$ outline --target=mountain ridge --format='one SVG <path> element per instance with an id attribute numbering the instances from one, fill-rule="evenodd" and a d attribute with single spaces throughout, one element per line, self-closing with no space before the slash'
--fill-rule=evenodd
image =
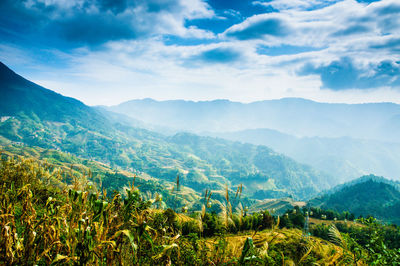
<path id="1" fill-rule="evenodd" d="M 218 98 L 206 100 L 192 100 L 182 99 L 176 98 L 178 99 L 172 99 L 160 100 L 148 97 L 143 98 L 137 98 L 125 101 L 115 105 L 94 105 L 99 106 L 107 108 L 107 107 L 111 107 L 134 102 L 151 102 L 155 103 L 174 102 L 197 103 L 203 103 L 222 102 L 247 105 L 252 104 L 257 104 L 267 102 L 291 101 L 304 102 L 320 104 L 335 105 L 350 105 L 348 106 L 355 105 L 391 105 L 396 106 L 400 105 L 400 104 L 392 102 L 385 102 L 387 101 L 379 102 L 352 103 L 338 102 L 328 102 L 318 101 L 310 99 L 299 97 L 285 97 L 274 99 L 269 99 L 254 101 L 247 102 L 243 102 L 232 100 L 225 98 Z"/>
<path id="2" fill-rule="evenodd" d="M 102 127 L 107 126 L 108 121 L 94 109 L 86 105 L 82 102 L 71 97 L 67 97 L 29 81 L 16 73 L 0 62 L 0 79 L 1 83 L 0 90 L 2 96 L 0 100 L 0 115 L 4 116 L 17 114 L 17 112 L 22 111 L 26 113 L 33 113 L 43 120 L 55 122 L 65 122 L 73 117 L 75 121 L 79 122 L 90 128 Z M 58 105 L 52 104 L 50 108 L 48 102 L 57 102 Z"/>
<path id="3" fill-rule="evenodd" d="M 237 131 L 249 129 L 266 128 L 280 131 L 284 133 L 300 137 L 311 137 L 315 136 L 326 137 L 339 137 L 348 136 L 356 138 L 381 140 L 399 142 L 400 140 L 395 135 L 400 129 L 394 128 L 395 132 L 391 134 L 387 129 L 392 124 L 391 119 L 397 121 L 400 114 L 400 105 L 393 103 L 372 103 L 354 104 L 332 103 L 322 103 L 300 98 L 284 98 L 277 100 L 267 100 L 249 103 L 234 102 L 227 100 L 205 101 L 195 101 L 177 100 L 160 101 L 149 99 L 128 101 L 115 106 L 107 107 L 108 110 L 124 114 L 151 124 L 157 125 L 168 126 L 173 129 L 190 131 L 196 133 L 208 131 L 216 132 Z"/>

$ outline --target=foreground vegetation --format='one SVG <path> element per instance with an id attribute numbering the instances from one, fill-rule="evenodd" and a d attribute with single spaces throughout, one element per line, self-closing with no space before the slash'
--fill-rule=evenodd
<path id="1" fill-rule="evenodd" d="M 318 225 L 311 230 L 317 237 L 304 235 L 300 229 L 304 221 L 304 211 L 297 208 L 281 216 L 274 217 L 267 211 L 250 214 L 238 203 L 236 210 L 232 210 L 232 203 L 240 200 L 240 189 L 233 198 L 229 193 L 225 193 L 225 201 L 219 203 L 219 213 L 211 211 L 210 200 L 212 193 L 205 193 L 202 211 L 187 213 L 184 207 L 179 213 L 169 208 L 162 208 L 162 198 L 156 192 L 153 197 L 144 197 L 134 182 L 122 193 L 100 192 L 96 185 L 88 181 L 90 175 L 71 178 L 71 173 L 48 163 L 36 160 L 3 156 L 0 167 L 0 261 L 6 264 L 46 265 L 50 264 L 85 265 L 146 265 L 165 264 L 184 265 L 188 264 L 207 265 L 243 264 L 256 265 L 292 265 L 331 264 L 354 265 L 373 264 L 378 265 L 389 264 L 394 265 L 399 263 L 399 241 L 394 237 L 399 236 L 399 228 L 379 225 L 372 219 L 362 220 L 363 225 L 357 227 Z"/>

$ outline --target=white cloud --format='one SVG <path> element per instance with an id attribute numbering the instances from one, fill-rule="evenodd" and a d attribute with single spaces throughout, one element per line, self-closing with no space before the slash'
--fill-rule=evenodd
<path id="1" fill-rule="evenodd" d="M 256 1 L 253 3 L 267 6 L 271 6 L 278 10 L 296 9 L 303 10 L 313 8 L 320 6 L 327 6 L 334 3 L 338 2 L 338 0 L 274 0 L 270 1 Z"/>
<path id="2" fill-rule="evenodd" d="M 181 2 L 185 9 L 176 14 L 164 13 L 153 19 L 152 14 L 145 15 L 142 19 L 154 22 L 152 38 L 130 41 L 113 41 L 106 43 L 100 50 L 77 49 L 67 55 L 58 54 L 57 57 L 64 57 L 65 66 L 54 69 L 48 67 L 44 74 L 37 73 L 30 76 L 34 81 L 67 95 L 78 98 L 89 104 L 115 104 L 135 98 L 175 99 L 179 98 L 197 100 L 224 98 L 239 101 L 252 101 L 285 97 L 303 97 L 321 101 L 356 102 L 393 101 L 400 103 L 400 89 L 384 87 L 371 90 L 355 90 L 339 91 L 321 90 L 322 82 L 318 75 L 299 76 L 298 71 L 306 62 L 318 66 L 328 65 L 333 61 L 345 56 L 353 59 L 355 64 L 368 75 L 368 67 L 384 60 L 400 60 L 400 56 L 385 48 L 371 48 L 371 45 L 383 44 L 394 38 L 400 38 L 400 32 L 395 30 L 383 33 L 383 22 L 389 20 L 395 25 L 399 19 L 397 14 L 377 15 L 379 11 L 397 1 L 383 1 L 368 5 L 349 0 L 342 1 L 311 11 L 306 11 L 308 3 L 323 4 L 322 1 L 272 1 L 275 6 L 281 5 L 282 12 L 254 16 L 216 36 L 210 32 L 192 27 L 187 29 L 183 24 L 184 18 L 211 17 L 216 16 L 208 5 L 200 1 L 194 0 L 189 2 Z M 254 24 L 271 18 L 279 19 L 288 30 L 288 34 L 240 40 L 228 36 L 229 32 L 244 30 Z M 218 48 L 233 49 L 241 53 L 240 60 L 226 64 L 215 64 L 204 62 L 191 63 L 191 59 L 203 52 Z M 259 45 L 279 47 L 283 45 L 298 46 L 309 46 L 319 48 L 302 53 L 271 56 L 256 53 Z M 218 39 L 218 43 L 191 46 L 165 45 L 162 41 L 162 34 L 172 34 L 187 38 Z M 358 33 L 345 30 L 362 31 L 362 28 L 349 28 L 355 25 L 361 25 L 371 30 Z M 2 45 L 0 49 L 0 56 L 4 55 L 9 47 Z M 15 54 L 20 54 L 13 47 Z"/>

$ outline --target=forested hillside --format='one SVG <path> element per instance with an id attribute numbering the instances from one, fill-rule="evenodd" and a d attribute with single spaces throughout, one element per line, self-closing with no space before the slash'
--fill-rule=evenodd
<path id="1" fill-rule="evenodd" d="M 346 184 L 341 185 L 329 192 L 310 201 L 310 205 L 320 207 L 326 209 L 331 209 L 339 212 L 348 211 L 353 213 L 357 216 L 361 215 L 365 217 L 371 215 L 385 222 L 390 222 L 400 224 L 400 196 L 399 183 L 372 176 L 365 176 Z"/>

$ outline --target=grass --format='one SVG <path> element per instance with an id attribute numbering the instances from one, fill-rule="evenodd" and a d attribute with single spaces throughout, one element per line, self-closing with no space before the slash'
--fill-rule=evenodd
<path id="1" fill-rule="evenodd" d="M 311 225 L 314 224 L 321 224 L 330 225 L 334 224 L 339 223 L 345 224 L 349 226 L 366 227 L 365 225 L 357 222 L 352 221 L 348 221 L 338 220 L 337 221 L 331 220 L 326 220 L 318 219 L 310 217 L 309 220 Z"/>
<path id="2" fill-rule="evenodd" d="M 230 257 L 238 257 L 242 253 L 245 242 L 249 237 L 253 238 L 254 247 L 260 251 L 258 252 L 267 254 L 270 251 L 273 255 L 277 247 L 282 251 L 283 257 L 282 259 L 287 263 L 294 262 L 297 266 L 302 258 L 303 259 L 302 264 L 307 256 L 316 258 L 315 265 L 330 265 L 339 262 L 342 257 L 344 252 L 342 248 L 332 243 L 316 237 L 311 237 L 307 240 L 302 239 L 302 232 L 298 229 L 288 229 L 285 228 L 281 229 L 266 230 L 259 232 L 250 231 L 236 234 L 229 234 L 224 237 L 227 244 L 225 256 Z M 205 244 L 209 250 L 210 254 L 215 254 L 217 248 L 220 241 L 220 237 L 213 237 L 205 240 Z M 311 251 L 307 254 L 310 249 Z"/>

